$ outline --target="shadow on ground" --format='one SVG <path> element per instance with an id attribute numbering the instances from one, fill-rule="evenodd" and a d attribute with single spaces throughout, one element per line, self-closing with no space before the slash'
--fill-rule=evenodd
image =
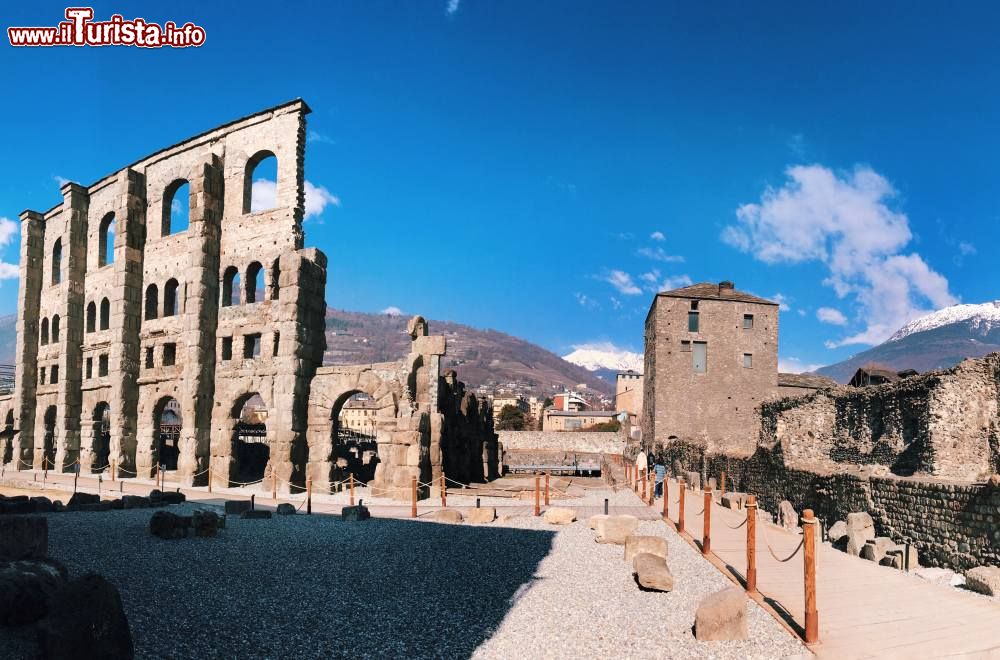
<path id="1" fill-rule="evenodd" d="M 65 562 L 73 573 L 95 569 L 120 588 L 139 657 L 465 657 L 494 633 L 520 592 L 533 581 L 536 567 L 551 549 L 554 533 L 492 526 L 451 525 L 388 519 L 346 523 L 332 516 L 293 516 L 262 520 L 243 520 L 229 516 L 228 527 L 218 538 L 164 541 L 148 535 L 149 510 L 50 516 L 50 555 Z"/>

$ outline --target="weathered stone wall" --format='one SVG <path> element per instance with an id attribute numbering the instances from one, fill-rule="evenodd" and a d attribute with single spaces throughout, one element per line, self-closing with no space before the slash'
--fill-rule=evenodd
<path id="1" fill-rule="evenodd" d="M 835 471 L 863 465 L 879 468 L 884 472 L 902 476 L 923 475 L 966 481 L 980 480 L 997 470 L 1000 387 L 1000 355 L 995 354 L 981 359 L 967 360 L 954 368 L 879 386 L 859 388 L 843 387 L 802 397 L 781 399 L 760 405 L 760 446 L 771 448 L 780 445 L 787 466 L 814 471 Z"/>
<path id="2" fill-rule="evenodd" d="M 332 420 L 351 393 L 367 392 L 379 401 L 377 487 L 409 489 L 411 476 L 427 483 L 447 468 L 465 480 L 481 480 L 497 473 L 497 448 L 490 415 L 454 377 L 441 377 L 445 338 L 428 336 L 426 323 L 419 316 L 411 322 L 412 352 L 402 363 L 321 370 L 325 344 L 326 256 L 304 245 L 304 166 L 308 105 L 297 100 L 240 119 L 153 154 L 86 187 L 71 182 L 62 186 L 63 202 L 46 212 L 22 212 L 21 283 L 18 309 L 16 390 L 6 409 L 0 396 L 0 420 L 6 420 L 0 456 L 18 469 L 48 465 L 51 469 L 101 471 L 114 462 L 120 477 L 151 477 L 165 461 L 160 424 L 167 405 L 181 416 L 176 451 L 176 479 L 188 485 L 205 485 L 209 479 L 238 482 L 243 404 L 254 401 L 254 418 L 267 420 L 255 446 L 253 472 L 265 454 L 264 478 L 277 480 L 279 490 L 302 489 L 310 476 L 320 488 L 338 479 L 341 470 L 332 447 Z M 277 161 L 272 208 L 259 210 L 252 205 L 255 166 L 270 157 Z M 188 208 L 187 227 L 173 225 L 175 205 Z M 103 431 L 106 410 L 110 434 Z"/>
<path id="3" fill-rule="evenodd" d="M 607 454 L 622 454 L 626 444 L 626 436 L 619 432 L 558 432 L 536 431 L 499 431 L 498 436 L 504 452 L 531 450 Z"/>

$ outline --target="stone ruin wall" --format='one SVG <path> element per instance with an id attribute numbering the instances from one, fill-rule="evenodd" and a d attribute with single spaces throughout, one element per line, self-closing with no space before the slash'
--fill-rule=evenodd
<path id="1" fill-rule="evenodd" d="M 70 182 L 62 186 L 63 202 L 46 212 L 23 211 L 14 394 L 0 399 L 0 456 L 6 469 L 42 468 L 47 447 L 53 450 L 49 469 L 99 471 L 114 460 L 120 477 L 151 477 L 159 463 L 156 421 L 171 398 L 177 402 L 182 421 L 176 479 L 187 485 L 206 485 L 210 465 L 214 478 L 235 482 L 239 470 L 233 450 L 240 410 L 251 397 L 260 396 L 266 409 L 267 475 L 277 477 L 282 491 L 304 486 L 307 477 L 333 479 L 329 415 L 321 438 L 309 398 L 339 377 L 321 367 L 325 343 L 326 256 L 304 246 L 304 165 L 307 105 L 299 99 L 230 123 L 153 154 L 87 187 Z M 408 361 L 388 367 L 393 377 L 373 376 L 375 365 L 354 368 L 358 389 L 366 391 L 360 376 L 393 390 L 393 406 L 385 406 L 379 448 L 386 448 L 378 482 L 396 484 L 418 464 L 421 480 L 439 473 L 441 464 L 454 464 L 457 474 L 470 479 L 495 474 L 495 436 L 479 402 L 467 398 L 456 379 L 439 377 L 445 338 L 428 336 L 424 323 Z M 278 163 L 274 208 L 251 211 L 252 174 L 257 163 L 272 155 Z M 188 183 L 188 229 L 170 232 L 170 210 L 175 190 Z M 110 448 L 96 447 L 101 409 L 110 409 Z M 111 254 L 104 256 L 105 230 L 114 221 Z M 262 274 L 262 291 L 249 287 L 258 269 Z M 244 342 L 258 345 L 259 353 L 244 357 Z M 166 290 L 174 291 L 175 308 L 167 314 Z M 409 447 L 419 434 L 419 460 Z M 50 341 L 41 340 L 52 324 Z"/>
<path id="2" fill-rule="evenodd" d="M 1000 355 L 994 354 L 981 359 L 967 360 L 951 369 L 872 388 L 846 388 L 763 404 L 759 409 L 761 420 L 760 442 L 752 456 L 742 457 L 707 451 L 703 445 L 683 440 L 657 445 L 651 454 L 679 477 L 687 470 L 700 471 L 703 479 L 727 473 L 727 489 L 756 494 L 763 509 L 776 514 L 780 501 L 789 500 L 798 512 L 810 507 L 829 525 L 856 510 L 871 513 L 879 535 L 910 543 L 919 550 L 922 564 L 962 569 L 985 564 L 1000 565 L 1000 489 L 981 480 L 998 469 L 997 437 L 1000 382 Z"/>

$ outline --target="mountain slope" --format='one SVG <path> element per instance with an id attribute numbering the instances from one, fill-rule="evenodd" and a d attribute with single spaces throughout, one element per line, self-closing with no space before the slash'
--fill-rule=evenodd
<path id="1" fill-rule="evenodd" d="M 855 355 L 844 361 L 818 369 L 815 373 L 829 376 L 842 383 L 847 382 L 858 368 L 869 363 L 875 363 L 897 370 L 912 368 L 920 372 L 949 367 L 968 357 L 979 357 L 1000 350 L 1000 301 L 975 305 L 957 305 L 943 309 L 908 323 L 884 343 Z"/>
<path id="2" fill-rule="evenodd" d="M 491 329 L 483 330 L 451 322 L 430 320 L 431 333 L 446 335 L 448 345 L 443 367 L 457 370 L 460 379 L 470 388 L 516 383 L 540 395 L 551 393 L 554 389 L 573 388 L 580 384 L 603 394 L 613 394 L 614 382 L 603 380 L 584 368 L 570 363 L 551 352 L 529 342 Z M 327 351 L 324 357 L 324 364 L 358 364 L 396 360 L 404 356 L 409 348 L 409 339 L 405 332 L 408 317 L 370 314 L 327 309 Z"/>

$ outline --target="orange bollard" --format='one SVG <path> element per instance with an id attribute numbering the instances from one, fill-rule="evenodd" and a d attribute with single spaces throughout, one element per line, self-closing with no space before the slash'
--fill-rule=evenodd
<path id="1" fill-rule="evenodd" d="M 411 477 L 411 517 L 416 519 L 417 515 L 417 481 L 416 477 Z"/>
<path id="2" fill-rule="evenodd" d="M 349 473 L 349 505 L 354 507 L 355 503 L 354 482 L 353 473 Z"/>
<path id="3" fill-rule="evenodd" d="M 545 478 L 544 505 L 549 506 L 550 504 L 550 488 L 549 481 L 550 475 L 546 471 Z"/>
<path id="4" fill-rule="evenodd" d="M 669 479 L 665 474 L 663 482 L 663 507 L 662 516 L 665 521 L 669 519 Z"/>
<path id="5" fill-rule="evenodd" d="M 724 495 L 726 492 L 726 472 L 721 470 L 720 477 L 720 495 Z"/>
<path id="6" fill-rule="evenodd" d="M 641 490 L 642 488 L 641 498 L 644 502 L 647 498 L 646 489 L 648 480 L 646 477 L 645 473 L 640 477 L 641 483 Z"/>
<path id="7" fill-rule="evenodd" d="M 679 508 L 677 529 L 678 533 L 682 533 L 684 530 L 685 514 L 685 484 L 683 478 L 679 480 Z"/>
<path id="8" fill-rule="evenodd" d="M 277 477 L 273 468 L 272 471 L 272 500 L 277 501 Z"/>
<path id="9" fill-rule="evenodd" d="M 710 553 L 710 541 L 711 518 L 712 496 L 712 491 L 707 485 L 704 491 L 704 504 L 703 527 L 702 554 L 706 555 Z"/>
<path id="10" fill-rule="evenodd" d="M 445 475 L 442 471 L 440 478 L 441 502 L 442 507 L 447 507 L 446 490 L 446 480 Z"/>
<path id="11" fill-rule="evenodd" d="M 540 513 L 540 477 L 536 476 L 535 479 L 535 488 L 534 511 L 534 515 L 539 517 Z"/>
<path id="12" fill-rule="evenodd" d="M 756 590 L 756 539 L 755 528 L 756 524 L 757 502 L 755 496 L 751 495 L 747 498 L 745 506 L 747 518 L 746 554 L 747 562 L 746 585 L 746 591 L 753 594 Z"/>
<path id="13" fill-rule="evenodd" d="M 111 475 L 112 481 L 116 481 L 116 465 L 114 460 L 112 460 L 111 463 Z"/>
<path id="14" fill-rule="evenodd" d="M 649 488 L 648 504 L 651 506 L 655 503 L 655 476 L 653 471 L 648 472 L 648 490 Z"/>
<path id="15" fill-rule="evenodd" d="M 802 523 L 803 527 L 804 571 L 805 603 L 805 643 L 810 644 L 818 642 L 818 614 L 816 600 L 816 529 L 818 522 L 811 509 L 806 509 L 803 513 Z"/>
<path id="16" fill-rule="evenodd" d="M 212 484 L 213 476 L 211 468 L 210 466 L 207 472 L 208 481 L 207 488 L 208 493 L 212 493 L 212 489 L 213 483 Z"/>

